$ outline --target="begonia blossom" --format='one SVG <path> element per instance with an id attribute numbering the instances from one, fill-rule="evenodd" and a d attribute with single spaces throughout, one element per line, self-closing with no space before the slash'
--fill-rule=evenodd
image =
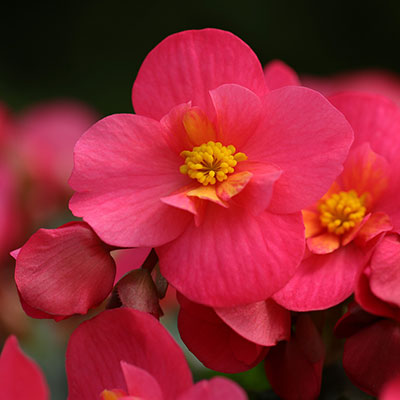
<path id="1" fill-rule="evenodd" d="M 400 229 L 399 195 L 400 191 L 400 171 L 397 154 L 400 150 L 400 110 L 398 106 L 386 98 L 377 95 L 353 92 L 344 92 L 328 98 L 346 117 L 353 127 L 355 138 L 342 172 L 325 195 L 312 206 L 303 209 L 303 216 L 306 229 L 307 253 L 295 275 L 283 289 L 274 295 L 274 299 L 280 304 L 291 310 L 302 311 L 327 308 L 339 303 L 352 294 L 355 288 L 357 276 L 367 263 L 376 238 L 384 232 Z"/>
<path id="2" fill-rule="evenodd" d="M 247 396 L 241 388 L 225 378 L 217 377 L 209 381 L 202 381 L 193 385 L 190 371 L 182 351 L 162 325 L 149 314 L 126 308 L 104 311 L 96 317 L 80 325 L 71 336 L 66 355 L 66 367 L 69 390 L 69 400 L 91 400 L 99 399 L 106 400 L 125 399 L 162 400 L 217 400 L 225 397 L 234 400 L 246 400 Z"/>
<path id="3" fill-rule="evenodd" d="M 288 87 L 268 92 L 260 62 L 250 48 L 233 34 L 215 29 L 188 31 L 169 36 L 147 55 L 133 86 L 132 99 L 136 115 L 118 114 L 104 118 L 87 131 L 79 140 L 75 148 L 74 169 L 69 183 L 76 192 L 69 204 L 74 214 L 82 217 L 106 243 L 118 247 L 156 247 L 162 274 L 182 294 L 194 301 L 214 307 L 230 307 L 264 300 L 283 287 L 294 273 L 304 253 L 304 231 L 300 210 L 320 198 L 340 171 L 352 139 L 352 131 L 344 117 L 319 94 L 306 88 Z"/>
<path id="4" fill-rule="evenodd" d="M 16 336 L 10 336 L 6 341 L 0 356 L 0 391 L 2 399 L 23 400 L 45 400 L 49 399 L 49 390 L 43 374 L 38 366 L 20 350 Z"/>

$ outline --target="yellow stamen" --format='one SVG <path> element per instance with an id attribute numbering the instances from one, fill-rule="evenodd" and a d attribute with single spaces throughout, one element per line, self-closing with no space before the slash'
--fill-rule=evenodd
<path id="1" fill-rule="evenodd" d="M 226 180 L 229 174 L 234 173 L 234 167 L 241 161 L 247 160 L 247 156 L 243 153 L 240 152 L 235 154 L 236 150 L 234 145 L 224 146 L 219 142 L 210 141 L 199 146 L 194 147 L 192 151 L 182 151 L 180 155 L 185 159 L 185 163 L 180 168 L 180 172 L 183 174 L 187 174 L 191 179 L 196 179 L 205 186 Z"/>
<path id="2" fill-rule="evenodd" d="M 341 235 L 353 228 L 362 221 L 366 213 L 365 200 L 367 194 L 365 193 L 360 197 L 354 189 L 347 192 L 342 191 L 338 193 L 335 193 L 319 205 L 318 209 L 320 212 L 320 219 L 322 226 L 326 227 L 328 231 L 337 235 Z"/>

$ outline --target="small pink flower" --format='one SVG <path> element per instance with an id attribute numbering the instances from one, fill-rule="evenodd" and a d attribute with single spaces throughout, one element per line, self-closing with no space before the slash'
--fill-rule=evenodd
<path id="1" fill-rule="evenodd" d="M 103 400 L 128 399 L 140 398 L 144 400 L 201 400 L 205 398 L 212 400 L 227 398 L 234 400 L 246 400 L 247 398 L 243 390 L 235 384 L 224 378 L 215 378 L 209 381 L 202 381 L 193 386 L 190 371 L 182 351 L 173 339 L 157 320 L 147 314 L 130 309 L 126 308 L 106 311 L 80 325 L 72 335 L 67 349 L 66 364 L 70 400 L 95 399 L 99 397 Z"/>
<path id="2" fill-rule="evenodd" d="M 21 400 L 25 399 L 34 400 L 47 400 L 49 397 L 49 390 L 43 374 L 38 366 L 20 350 L 16 336 L 11 336 L 6 341 L 0 356 L 0 391 L 2 399 L 6 399 Z"/>
<path id="3" fill-rule="evenodd" d="M 160 271 L 176 289 L 194 301 L 216 307 L 226 307 L 264 300 L 282 287 L 294 273 L 303 255 L 304 247 L 303 225 L 299 211 L 322 196 L 334 178 L 338 175 L 352 139 L 352 132 L 345 119 L 319 94 L 304 88 L 290 87 L 268 92 L 261 66 L 256 56 L 246 44 L 230 33 L 212 29 L 179 33 L 168 37 L 147 56 L 139 72 L 133 88 L 132 97 L 136 115 L 123 114 L 110 116 L 98 122 L 83 135 L 75 147 L 75 165 L 70 184 L 76 192 L 70 203 L 71 210 L 90 224 L 103 241 L 117 247 L 155 247 L 160 260 Z"/>

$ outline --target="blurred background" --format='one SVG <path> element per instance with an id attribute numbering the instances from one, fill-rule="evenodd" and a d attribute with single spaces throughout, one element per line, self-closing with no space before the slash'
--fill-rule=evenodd
<path id="1" fill-rule="evenodd" d="M 0 30 L 0 259 L 0 345 L 10 333 L 17 334 L 23 347 L 43 368 L 51 386 L 52 399 L 65 399 L 64 348 L 70 333 L 79 321 L 73 319 L 56 324 L 52 321 L 27 319 L 20 307 L 12 278 L 14 264 L 8 252 L 22 245 L 33 231 L 41 227 L 55 227 L 71 219 L 67 204 L 70 193 L 66 183 L 71 167 L 73 142 L 96 120 L 111 113 L 132 112 L 131 88 L 141 63 L 149 51 L 168 35 L 182 30 L 214 27 L 231 31 L 248 43 L 259 57 L 263 65 L 274 59 L 281 59 L 292 67 L 305 81 L 361 70 L 377 69 L 386 71 L 383 80 L 400 96 L 400 2 L 396 0 L 352 2 L 334 1 L 297 1 L 205 0 L 200 2 L 92 0 L 72 1 L 10 2 L 2 4 Z M 338 389 L 337 373 L 343 378 L 341 371 L 334 371 L 325 378 L 324 386 L 338 390 L 325 389 L 324 399 L 367 398 L 355 389 L 350 389 L 344 384 Z M 256 395 L 268 388 L 263 370 L 259 368 L 236 378 L 253 393 L 253 398 L 275 398 L 273 394 Z M 209 372 L 198 370 L 196 377 L 206 377 Z M 48 146 L 54 137 L 61 138 Z M 67 126 L 70 133 L 61 134 Z M 173 321 L 166 322 L 174 330 Z"/>

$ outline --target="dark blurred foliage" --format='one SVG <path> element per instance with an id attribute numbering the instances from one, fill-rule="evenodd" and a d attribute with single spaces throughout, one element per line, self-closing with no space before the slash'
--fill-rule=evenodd
<path id="1" fill-rule="evenodd" d="M 63 96 L 81 99 L 94 106 L 104 115 L 116 112 L 131 112 L 130 91 L 139 67 L 147 53 L 159 42 L 169 34 L 186 29 L 212 27 L 230 30 L 247 42 L 256 52 L 263 63 L 278 57 L 288 63 L 300 73 L 323 74 L 368 67 L 384 67 L 400 74 L 400 4 L 399 0 L 373 1 L 306 1 L 274 0 L 254 1 L 249 0 L 159 1 L 113 1 L 99 0 L 73 1 L 16 1 L 2 4 L 0 15 L 0 98 L 13 109 L 19 109 L 40 100 Z"/>

